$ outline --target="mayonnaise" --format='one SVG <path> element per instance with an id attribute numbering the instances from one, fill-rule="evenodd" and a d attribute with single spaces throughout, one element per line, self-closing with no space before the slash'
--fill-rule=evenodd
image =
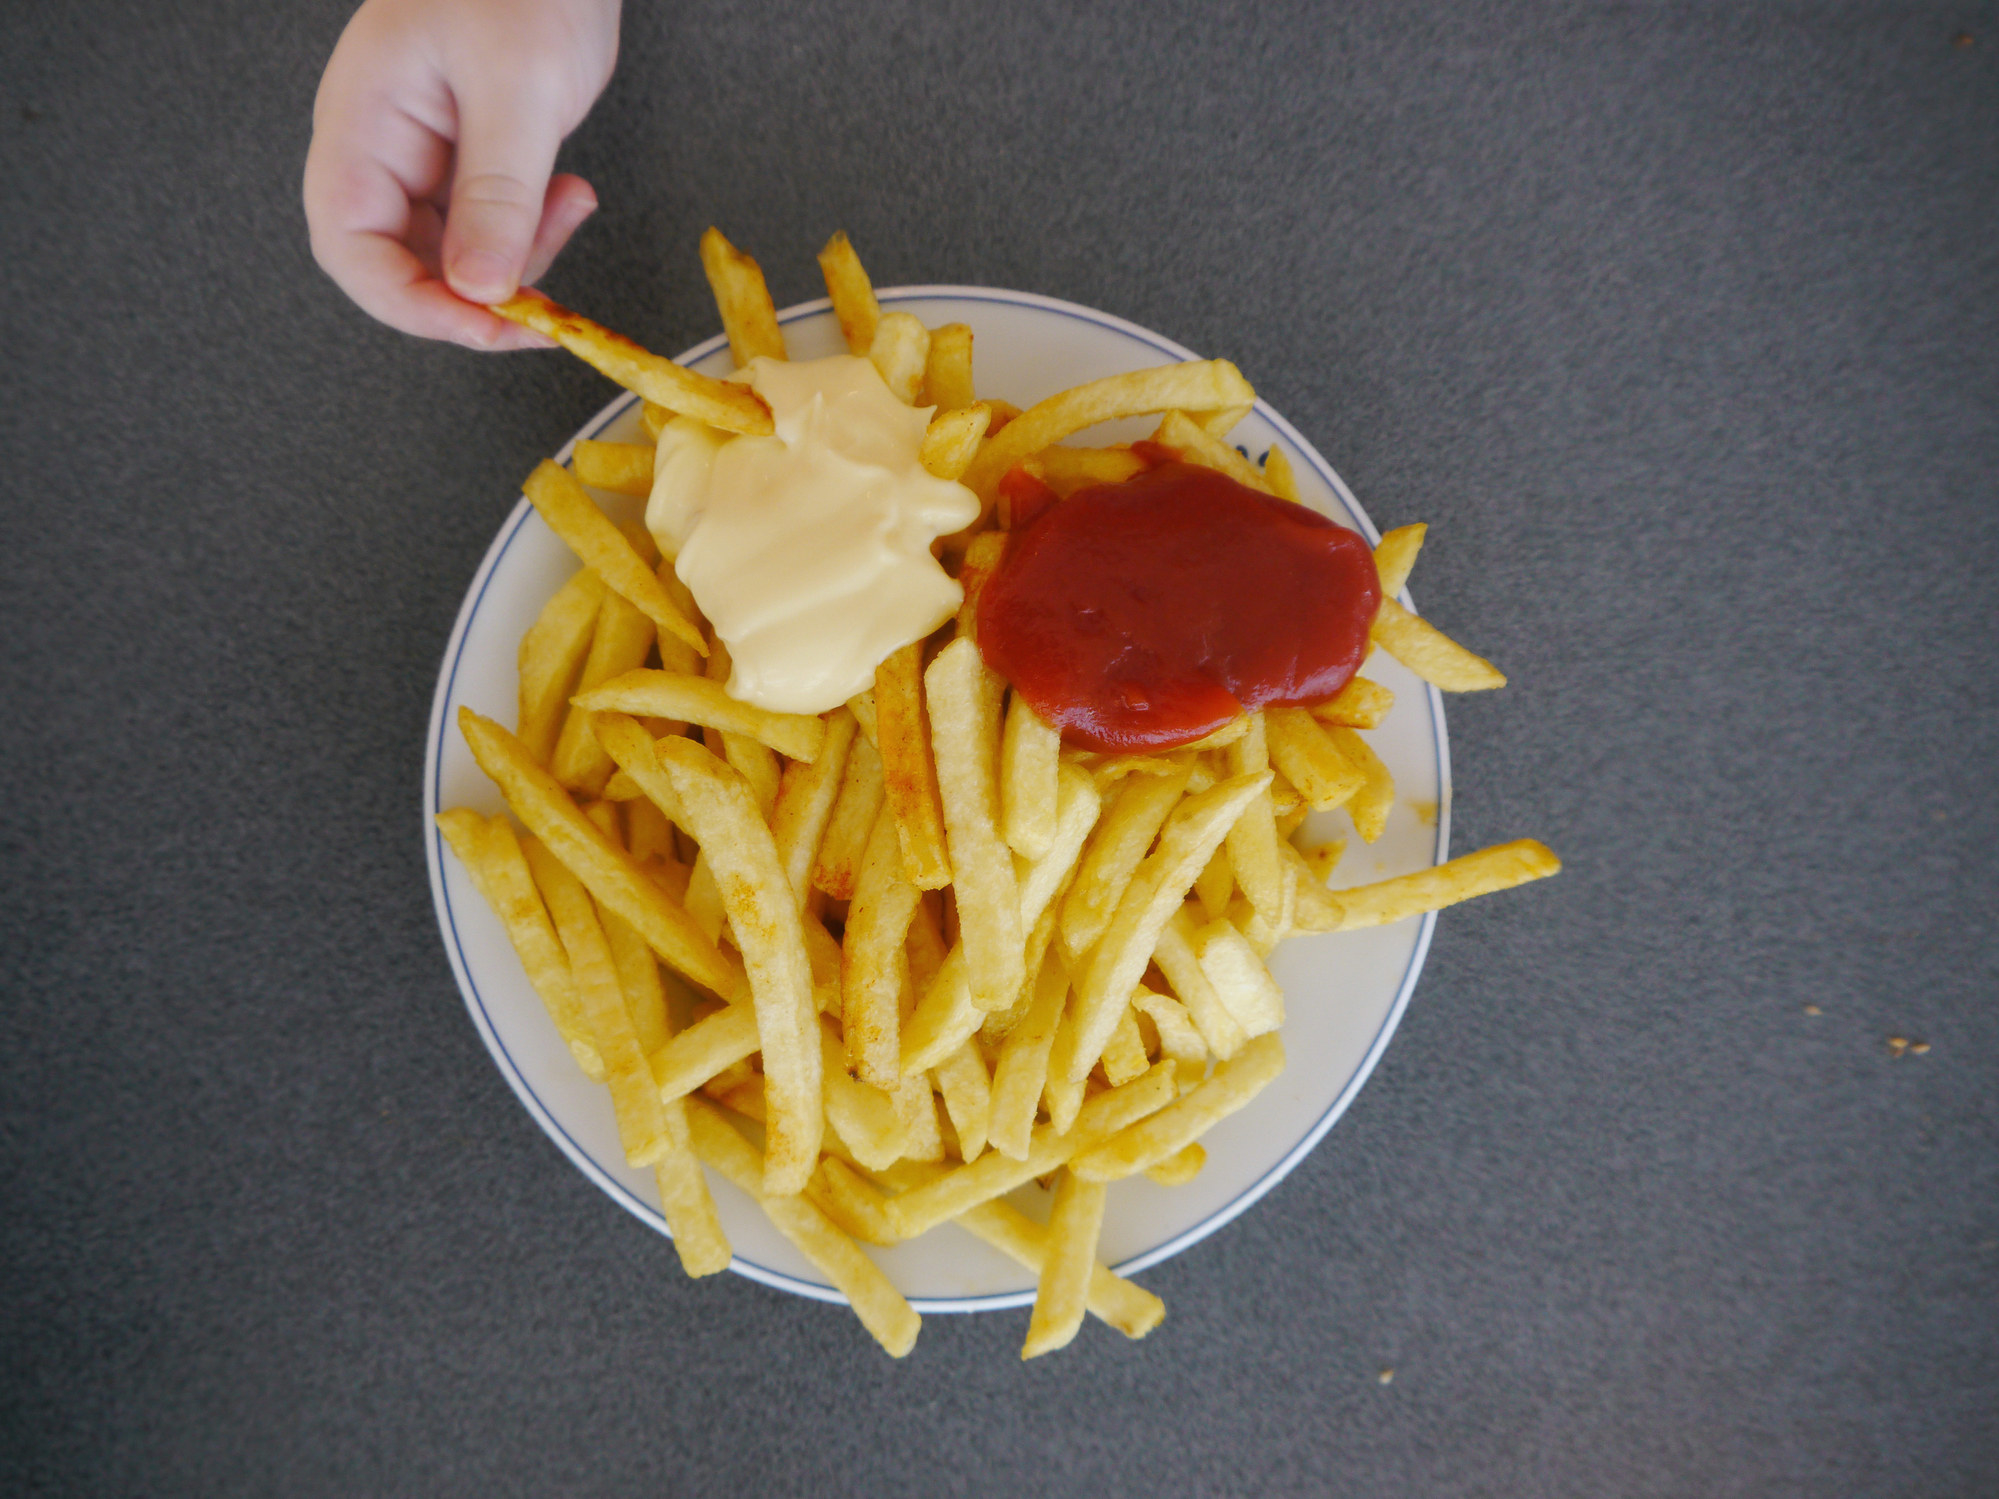
<path id="1" fill-rule="evenodd" d="M 895 650 L 930 633 L 959 607 L 963 592 L 931 556 L 932 540 L 969 526 L 981 508 L 969 488 L 928 474 L 918 457 L 929 413 L 896 400 L 868 359 L 841 356 L 793 363 L 759 356 L 738 373 L 772 408 L 774 436 L 729 436 L 690 418 L 674 418 L 659 435 L 646 524 L 731 653 L 729 695 L 775 712 L 817 713 L 832 709 L 871 684 L 877 664 Z"/>

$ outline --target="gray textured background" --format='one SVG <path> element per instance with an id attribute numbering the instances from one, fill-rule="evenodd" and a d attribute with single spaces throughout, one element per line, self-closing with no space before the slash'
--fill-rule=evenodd
<path id="1" fill-rule="evenodd" d="M 781 302 L 817 295 L 812 250 L 845 225 L 879 279 L 1016 286 L 1101 307 L 1239 364 L 1334 462 L 1380 522 L 1431 521 L 1419 596 L 1513 674 L 1510 691 L 1451 705 L 1458 847 L 1540 834 L 1568 860 L 1560 880 L 1446 916 L 1409 1018 L 1358 1105 L 1300 1170 L 1243 1221 L 1146 1277 L 1171 1312 L 1142 1346 L 1091 1327 L 1063 1357 L 1018 1364 L 1025 1313 L 930 1320 L 911 1360 L 891 1365 L 841 1313 L 729 1278 L 697 1285 L 542 1138 L 485 1056 L 449 978 L 425 887 L 418 786 L 432 677 L 464 587 L 525 472 L 608 397 L 598 377 L 556 355 L 484 360 L 372 327 L 310 265 L 296 199 L 311 94 L 345 4 L 12 4 L 0 14 L 0 986 L 0 1489 L 80 1494 L 1035 1493 L 1970 1496 L 1999 1491 L 1999 815 L 1999 9 L 1992 5 L 1531 6 L 1058 5 L 630 5 L 619 76 L 566 153 L 604 202 L 547 285 L 669 352 L 714 330 L 693 241 L 712 219 L 763 260 Z"/>

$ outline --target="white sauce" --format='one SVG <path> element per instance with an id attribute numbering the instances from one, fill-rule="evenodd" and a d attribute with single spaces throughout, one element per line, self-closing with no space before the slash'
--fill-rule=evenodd
<path id="1" fill-rule="evenodd" d="M 738 373 L 771 407 L 775 435 L 731 437 L 690 418 L 674 418 L 659 435 L 646 524 L 731 653 L 730 696 L 773 711 L 818 714 L 871 686 L 876 666 L 891 652 L 930 633 L 959 607 L 963 592 L 931 555 L 931 543 L 976 520 L 980 503 L 966 486 L 929 475 L 918 456 L 930 412 L 896 400 L 869 359 L 845 356 L 791 363 L 759 357 Z"/>

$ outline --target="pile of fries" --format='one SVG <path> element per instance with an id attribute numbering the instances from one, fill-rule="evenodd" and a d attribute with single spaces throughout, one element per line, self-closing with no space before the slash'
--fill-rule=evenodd
<path id="1" fill-rule="evenodd" d="M 1039 1276 L 1023 1358 L 1065 1346 L 1089 1311 L 1134 1339 L 1160 1323 L 1164 1304 L 1097 1261 L 1107 1184 L 1138 1173 L 1175 1185 L 1203 1170 L 1203 1134 L 1256 1096 L 1283 1068 L 1284 997 L 1264 961 L 1286 935 L 1376 926 L 1553 873 L 1560 865 L 1542 844 L 1520 840 L 1355 890 L 1325 888 L 1340 846 L 1294 846 L 1307 812 L 1345 807 L 1361 840 L 1379 837 L 1395 793 L 1390 773 L 1362 736 L 1383 721 L 1393 695 L 1361 676 L 1325 704 L 1252 713 L 1182 750 L 1111 757 L 1070 748 L 984 665 L 975 644 L 979 591 L 1006 545 L 1000 481 L 1021 464 L 1059 494 L 1129 477 L 1145 465 L 1129 448 L 1060 445 L 1100 421 L 1159 413 L 1158 443 L 1268 494 L 1298 498 L 1279 449 L 1258 469 L 1222 440 L 1254 395 L 1230 363 L 1190 362 L 1094 381 L 1023 410 L 973 396 L 970 330 L 882 311 L 845 235 L 819 257 L 844 337 L 905 401 L 936 408 L 922 452 L 930 472 L 966 483 L 985 502 L 982 521 L 941 548 L 966 591 L 957 620 L 880 662 L 872 690 L 819 717 L 770 713 L 727 696 L 728 653 L 643 529 L 613 523 L 585 487 L 643 496 L 652 484 L 650 447 L 579 442 L 572 471 L 543 462 L 524 488 L 582 564 L 522 639 L 515 728 L 461 708 L 461 732 L 519 822 L 460 808 L 439 815 L 441 831 L 501 921 L 576 1063 L 608 1089 L 628 1162 L 651 1169 L 685 1270 L 706 1276 L 731 1262 L 702 1164 L 739 1186 L 850 1301 L 868 1331 L 896 1357 L 912 1348 L 920 1318 L 858 1244 L 892 1245 L 948 1222 L 973 1232 Z M 498 310 L 548 334 L 644 398 L 648 431 L 683 413 L 736 433 L 770 431 L 769 413 L 751 390 L 690 372 L 530 293 Z M 1375 555 L 1384 593 L 1373 642 L 1426 680 L 1455 691 L 1501 686 L 1497 670 L 1394 602 L 1424 537 L 1417 525 L 1388 534 Z M 785 351 L 759 267 L 710 229 L 701 252 L 737 362 Z M 1046 1224 L 1003 1200 L 1036 1179 L 1054 1186 Z"/>

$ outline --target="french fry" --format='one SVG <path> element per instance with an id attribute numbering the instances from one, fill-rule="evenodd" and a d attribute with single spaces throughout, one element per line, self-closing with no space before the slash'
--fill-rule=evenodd
<path id="1" fill-rule="evenodd" d="M 854 714 L 860 733 L 869 745 L 878 749 L 879 744 L 874 690 L 872 686 L 848 700 L 847 707 Z"/>
<path id="2" fill-rule="evenodd" d="M 1277 858 L 1273 808 L 1267 798 L 1249 804 L 1235 826 L 1230 829 L 1226 841 L 1234 880 L 1254 906 L 1274 919 L 1281 910 L 1284 899 L 1282 871 Z M 1232 776 L 1264 773 L 1270 768 L 1265 723 L 1262 713 L 1252 714 L 1250 727 L 1243 737 L 1224 750 Z"/>
<path id="3" fill-rule="evenodd" d="M 653 482 L 654 446 L 647 444 L 620 443 L 581 439 L 575 445 L 572 456 L 572 472 L 579 481 L 589 487 L 639 498 L 649 497 Z"/>
<path id="4" fill-rule="evenodd" d="M 1215 853 L 1196 881 L 1194 892 L 1210 919 L 1218 919 L 1226 913 L 1236 886 L 1233 865 L 1225 842 Z"/>
<path id="5" fill-rule="evenodd" d="M 546 335 L 617 383 L 639 394 L 648 402 L 732 433 L 767 436 L 774 430 L 768 406 L 748 387 L 723 382 L 684 368 L 533 291 L 525 290 L 490 308 L 491 312 Z"/>
<path id="6" fill-rule="evenodd" d="M 1094 831 L 1061 909 L 1058 940 L 1072 968 L 1091 950 L 1111 920 L 1140 865 L 1168 817 L 1181 802 L 1191 771 L 1178 765 L 1167 776 L 1139 775 L 1128 777 Z"/>
<path id="7" fill-rule="evenodd" d="M 767 1186 L 773 1172 L 766 1155 L 761 1155 L 708 1101 L 691 1099 L 687 1113 L 694 1146 L 701 1157 L 757 1202 L 774 1226 L 846 1296 L 861 1322 L 891 1356 L 900 1358 L 910 1352 L 920 1330 L 920 1318 L 880 1269 L 812 1203 L 800 1196 L 772 1193 Z"/>
<path id="8" fill-rule="evenodd" d="M 1328 843 L 1309 847 L 1299 851 L 1300 855 L 1313 878 L 1322 885 L 1328 880 L 1344 853 L 1347 841 L 1343 839 L 1335 839 Z"/>
<path id="9" fill-rule="evenodd" d="M 822 1021 L 820 1036 L 822 1067 L 822 1105 L 826 1121 L 836 1139 L 863 1165 L 871 1169 L 882 1169 L 909 1153 L 911 1146 L 907 1122 L 897 1109 L 895 1096 L 858 1080 L 848 1073 L 839 1032 L 829 1021 Z"/>
<path id="10" fill-rule="evenodd" d="M 1272 492 L 1263 474 L 1234 448 L 1209 433 L 1182 411 L 1166 412 L 1153 441 L 1179 452 L 1186 461 L 1219 472 L 1251 489 L 1267 494 Z"/>
<path id="11" fill-rule="evenodd" d="M 1158 936 L 1216 846 L 1248 807 L 1256 804 L 1270 782 L 1268 771 L 1237 777 L 1184 801 L 1164 826 L 1157 847 L 1133 877 L 1075 990 L 1075 1050 L 1066 1072 L 1071 1081 L 1080 1080 L 1094 1067 L 1156 947 Z"/>
<path id="12" fill-rule="evenodd" d="M 1544 845 L 1530 838 L 1490 847 L 1405 876 L 1332 892 L 1344 910 L 1341 931 L 1380 925 L 1443 908 L 1482 895 L 1509 888 L 1558 873 L 1562 862 Z"/>
<path id="13" fill-rule="evenodd" d="M 591 645 L 577 684 L 577 691 L 585 692 L 618 675 L 641 666 L 654 646 L 655 625 L 642 611 L 618 594 L 608 594 L 599 609 Z M 586 711 L 572 707 L 565 719 L 553 753 L 548 762 L 550 772 L 560 784 L 585 796 L 600 796 L 615 767 L 589 731 Z"/>
<path id="14" fill-rule="evenodd" d="M 1205 1065 L 1208 1050 L 1205 1040 L 1186 1007 L 1172 997 L 1142 987 L 1133 993 L 1133 1010 L 1150 1018 L 1159 1038 L 1158 1056 L 1176 1061 Z"/>
<path id="15" fill-rule="evenodd" d="M 636 931 L 612 910 L 598 911 L 619 982 L 640 1047 L 648 1058 L 666 1044 L 672 1034 L 665 990 L 656 958 Z"/>
<path id="16" fill-rule="evenodd" d="M 884 807 L 872 832 L 848 914 L 841 969 L 843 1018 L 847 1060 L 864 1082 L 892 1091 L 901 1081 L 900 982 L 906 933 L 922 894 L 907 877 L 893 815 Z"/>
<path id="17" fill-rule="evenodd" d="M 974 1205 L 950 1221 L 1039 1276 L 1048 1252 L 1049 1228 L 1004 1201 L 996 1200 Z M 1164 1321 L 1165 1307 L 1160 1297 L 1117 1275 L 1099 1262 L 1092 1269 L 1088 1290 L 1088 1311 L 1128 1338 L 1140 1339 Z M 882 1177 L 896 1191 L 906 1192 L 937 1179 L 945 1169 L 901 1161 Z"/>
<path id="18" fill-rule="evenodd" d="M 1050 1174 L 1073 1156 L 1108 1139 L 1131 1124 L 1170 1104 L 1177 1091 L 1174 1066 L 1163 1063 L 1132 1082 L 1088 1098 L 1068 1132 L 1058 1132 L 1045 1125 L 1035 1128 L 1026 1159 L 1017 1161 L 994 1151 L 944 1173 L 924 1185 L 889 1199 L 889 1218 L 903 1238 L 912 1238 L 980 1203 L 1000 1197 L 1031 1180 Z"/>
<path id="19" fill-rule="evenodd" d="M 1461 692 L 1497 689 L 1505 685 L 1506 677 L 1490 662 L 1463 647 L 1385 594 L 1369 633 L 1374 642 L 1418 676 L 1445 691 Z"/>
<path id="20" fill-rule="evenodd" d="M 1310 808 L 1322 812 L 1345 804 L 1369 783 L 1369 776 L 1342 751 L 1319 721 L 1304 709 L 1268 706 L 1263 711 L 1270 763 L 1290 781 Z"/>
<path id="21" fill-rule="evenodd" d="M 567 469 L 544 460 L 525 481 L 524 492 L 553 531 L 613 590 L 640 608 L 663 633 L 671 633 L 701 655 L 708 649 L 698 627 L 683 613 L 647 563 L 605 515 Z"/>
<path id="22" fill-rule="evenodd" d="M 1101 1062 L 1106 1080 L 1114 1087 L 1143 1073 L 1149 1064 L 1135 1011 L 1128 1005 L 1120 1014 L 1102 1053 Z"/>
<path id="23" fill-rule="evenodd" d="M 1374 558 L 1382 596 L 1386 598 L 1400 594 L 1417 559 L 1427 532 L 1427 524 L 1417 523 L 1397 528 L 1384 534 L 1381 541 L 1374 550 Z"/>
<path id="24" fill-rule="evenodd" d="M 1072 1129 L 1086 1095 L 1087 1078 L 1070 1076 L 1076 1053 L 1077 1031 L 1076 1016 L 1072 1007 L 1064 1012 L 1058 1024 L 1050 1054 L 1043 1090 L 1042 1102 L 1048 1116 L 1048 1126 L 1059 1133 Z"/>
<path id="25" fill-rule="evenodd" d="M 698 1020 L 651 1054 L 650 1063 L 662 1099 L 668 1101 L 692 1094 L 756 1052 L 760 1046 L 754 1010 L 748 1003 L 731 1004 Z"/>
<path id="26" fill-rule="evenodd" d="M 1209 1052 L 1223 1061 L 1237 1054 L 1248 1037 L 1203 970 L 1192 941 L 1199 929 L 1185 904 L 1171 914 L 1156 943 L 1153 959 L 1177 995 Z"/>
<path id="27" fill-rule="evenodd" d="M 957 616 L 956 634 L 976 641 L 977 610 L 979 598 L 987 581 L 1003 559 L 1007 538 L 1004 532 L 989 531 L 970 537 L 957 576 L 964 593 Z"/>
<path id="28" fill-rule="evenodd" d="M 725 730 L 720 734 L 723 744 L 722 759 L 740 774 L 752 790 L 759 811 L 767 824 L 773 815 L 777 796 L 781 787 L 782 773 L 780 762 L 775 751 L 751 736 Z"/>
<path id="29" fill-rule="evenodd" d="M 1394 798 L 1394 781 L 1386 765 L 1366 742 L 1352 729 L 1333 728 L 1326 731 L 1337 752 L 1363 774 L 1363 783 L 1346 804 L 1354 825 L 1364 842 L 1372 844 L 1382 835 Z"/>
<path id="30" fill-rule="evenodd" d="M 1380 726 L 1393 704 L 1394 696 L 1391 690 L 1366 678 L 1356 676 L 1333 698 L 1324 703 L 1314 705 L 1307 710 L 1322 722 L 1335 726 L 1364 729 L 1372 729 Z"/>
<path id="31" fill-rule="evenodd" d="M 892 1095 L 896 1115 L 905 1132 L 904 1155 L 913 1160 L 931 1162 L 944 1160 L 945 1147 L 930 1076 L 905 1072 Z"/>
<path id="32" fill-rule="evenodd" d="M 1217 996 L 1246 1036 L 1253 1038 L 1276 1030 L 1284 1020 L 1284 998 L 1281 988 L 1275 983 L 1255 946 L 1233 922 L 1225 919 L 1212 922 L 1193 933 L 1190 944 L 1196 959 Z"/>
<path id="33" fill-rule="evenodd" d="M 1000 744 L 999 689 L 970 640 L 958 639 L 941 651 L 925 673 L 925 690 L 959 923 L 974 1003 L 987 1012 L 1012 1002 L 1025 980 L 1019 888 L 1013 858 L 1000 836 L 997 773 Z"/>
<path id="34" fill-rule="evenodd" d="M 1263 466 L 1263 474 L 1267 488 L 1276 497 L 1295 503 L 1302 503 L 1294 471 L 1287 456 L 1279 445 L 1274 442 L 1267 451 Z"/>
<path id="35" fill-rule="evenodd" d="M 524 841 L 524 852 L 568 956 L 575 988 L 601 1057 L 627 1163 L 635 1168 L 653 1165 L 671 1148 L 659 1093 L 626 1007 L 616 967 L 596 909 L 581 881 L 537 839 Z"/>
<path id="36" fill-rule="evenodd" d="M 577 1064 L 592 1081 L 604 1080 L 605 1066 L 574 988 L 568 961 L 533 880 L 512 825 L 502 817 L 489 821 L 470 809 L 458 808 L 437 815 L 436 823 L 484 899 L 501 921 L 532 985 Z"/>
<path id="37" fill-rule="evenodd" d="M 843 707 L 827 715 L 821 751 L 810 761 L 794 761 L 785 767 L 771 817 L 772 836 L 801 910 L 812 888 L 811 872 L 840 791 L 856 727 L 853 715 Z"/>
<path id="38" fill-rule="evenodd" d="M 518 737 L 535 763 L 545 766 L 553 754 L 567 710 L 567 701 L 580 675 L 594 636 L 595 621 L 607 590 L 601 577 L 587 566 L 573 575 L 543 608 L 535 624 L 523 636 L 518 653 Z"/>
<path id="39" fill-rule="evenodd" d="M 921 889 L 937 889 L 952 882 L 938 781 L 932 757 L 930 726 L 924 710 L 920 641 L 891 653 L 877 669 L 874 688 L 878 747 L 883 768 L 885 797 L 896 819 L 904 856 L 912 881 Z"/>
<path id="40" fill-rule="evenodd" d="M 458 724 L 477 763 L 497 785 L 517 816 L 581 880 L 599 902 L 626 919 L 669 966 L 694 983 L 723 996 L 733 994 L 744 981 L 741 970 L 726 960 L 685 914 L 636 864 L 584 818 L 569 796 L 502 726 L 461 706 Z"/>
<path id="41" fill-rule="evenodd" d="M 940 412 L 927 427 L 919 452 L 919 461 L 927 472 L 938 479 L 957 480 L 974 459 L 990 421 L 991 407 L 976 403 L 963 407 Z"/>
<path id="42" fill-rule="evenodd" d="M 1078 432 L 1106 421 L 1173 410 L 1206 411 L 1252 401 L 1255 393 L 1234 365 L 1222 359 L 1162 366 L 1112 376 L 1080 385 L 1036 404 L 990 436 L 963 481 L 989 504 L 1002 477 L 1016 464 Z"/>
<path id="43" fill-rule="evenodd" d="M 934 1070 L 935 1080 L 958 1140 L 960 1158 L 967 1163 L 978 1158 L 988 1141 L 992 1103 L 991 1080 L 975 1042 L 967 1039 Z"/>
<path id="44" fill-rule="evenodd" d="M 988 1138 L 995 1151 L 1019 1161 L 1027 1156 L 1036 1111 L 1047 1075 L 1050 1051 L 1069 988 L 1068 972 L 1058 953 L 1049 952 L 1039 968 L 1028 1012 L 1003 1043 L 992 1075 Z"/>
<path id="45" fill-rule="evenodd" d="M 793 760 L 815 761 L 825 741 L 826 724 L 816 716 L 771 712 L 730 697 L 720 685 L 704 677 L 645 669 L 629 670 L 577 695 L 576 706 L 589 712 L 611 712 L 676 719 L 747 737 Z"/>
<path id="46" fill-rule="evenodd" d="M 653 754 L 685 813 L 685 823 L 712 866 L 747 974 L 763 1058 L 767 1108 L 766 1187 L 773 1195 L 801 1192 L 818 1156 L 822 1115 L 818 1020 L 800 914 L 770 833 L 757 811 L 753 794 L 742 778 L 689 739 L 669 738 L 654 743 Z M 606 743 L 614 757 L 625 763 L 617 746 Z"/>
<path id="47" fill-rule="evenodd" d="M 1279 844 L 1281 855 L 1296 868 L 1297 902 L 1294 918 L 1294 930 L 1298 932 L 1322 932 L 1338 930 L 1344 919 L 1344 908 L 1326 887 L 1323 875 L 1316 872 L 1305 856 L 1287 841 Z"/>
<path id="48" fill-rule="evenodd" d="M 866 354 L 891 392 L 906 404 L 914 405 L 921 386 L 928 355 L 930 333 L 917 318 L 905 311 L 879 314 L 875 335 Z"/>
<path id="49" fill-rule="evenodd" d="M 641 403 L 641 426 L 645 436 L 649 441 L 656 444 L 662 431 L 674 418 L 676 413 L 647 399 Z"/>
<path id="50" fill-rule="evenodd" d="M 867 358 L 875 338 L 881 313 L 870 280 L 846 234 L 842 231 L 836 233 L 817 256 L 835 315 L 849 350 L 852 354 Z"/>
<path id="51" fill-rule="evenodd" d="M 1058 446 L 1050 446 L 1034 456 L 1041 466 L 1043 481 L 1064 499 L 1084 488 L 1123 483 L 1146 469 L 1146 462 L 1128 447 L 1088 448 Z"/>
<path id="52" fill-rule="evenodd" d="M 839 1230 L 862 1242 L 888 1248 L 899 1242 L 886 1211 L 886 1199 L 880 1190 L 835 1155 L 823 1155 L 806 1189 L 806 1197 L 828 1217 Z"/>
<path id="53" fill-rule="evenodd" d="M 1245 403 L 1195 415 L 1194 419 L 1202 429 L 1217 440 L 1226 439 L 1230 433 L 1251 412 L 1252 404 Z"/>
<path id="54" fill-rule="evenodd" d="M 765 279 L 757 262 L 732 244 L 712 225 L 700 239 L 700 255 L 706 276 L 713 291 L 736 365 L 740 368 L 759 356 L 782 360 L 786 358 L 785 345 Z"/>
<path id="55" fill-rule="evenodd" d="M 832 812 L 817 852 L 811 875 L 812 885 L 837 900 L 849 900 L 853 896 L 871 831 L 885 799 L 882 762 L 870 739 L 861 737 L 852 743 Z"/>
<path id="56" fill-rule="evenodd" d="M 973 332 L 967 324 L 951 323 L 932 329 L 923 383 L 922 402 L 946 413 L 971 407 L 975 400 L 972 372 Z"/>
<path id="57" fill-rule="evenodd" d="M 1199 1142 L 1192 1142 L 1179 1151 L 1146 1168 L 1145 1175 L 1160 1186 L 1180 1186 L 1195 1178 L 1204 1167 L 1207 1157 L 1206 1149 Z"/>
<path id="58" fill-rule="evenodd" d="M 1051 1210 L 1047 1249 L 1022 1355 L 1023 1361 L 1066 1347 L 1079 1329 L 1084 1315 L 1091 1272 L 1096 1263 L 1096 1249 L 1107 1197 L 1102 1184 L 1080 1180 L 1066 1170 L 1058 1181 Z"/>
<path id="59" fill-rule="evenodd" d="M 1185 1096 L 1144 1119 L 1139 1120 L 1105 1142 L 1073 1157 L 1068 1166 L 1072 1175 L 1085 1181 L 1108 1182 L 1141 1172 L 1180 1152 L 1222 1119 L 1246 1105 L 1284 1069 L 1285 1055 L 1281 1040 L 1274 1033 L 1254 1038 L 1235 1059 L 1220 1064 L 1211 1076 Z"/>
<path id="60" fill-rule="evenodd" d="M 1009 704 L 1002 741 L 1000 783 L 1002 825 L 1005 841 L 1016 854 L 1029 859 L 1040 858 L 1052 847 L 1056 832 L 1060 732 L 1039 718 L 1017 691 Z"/>

